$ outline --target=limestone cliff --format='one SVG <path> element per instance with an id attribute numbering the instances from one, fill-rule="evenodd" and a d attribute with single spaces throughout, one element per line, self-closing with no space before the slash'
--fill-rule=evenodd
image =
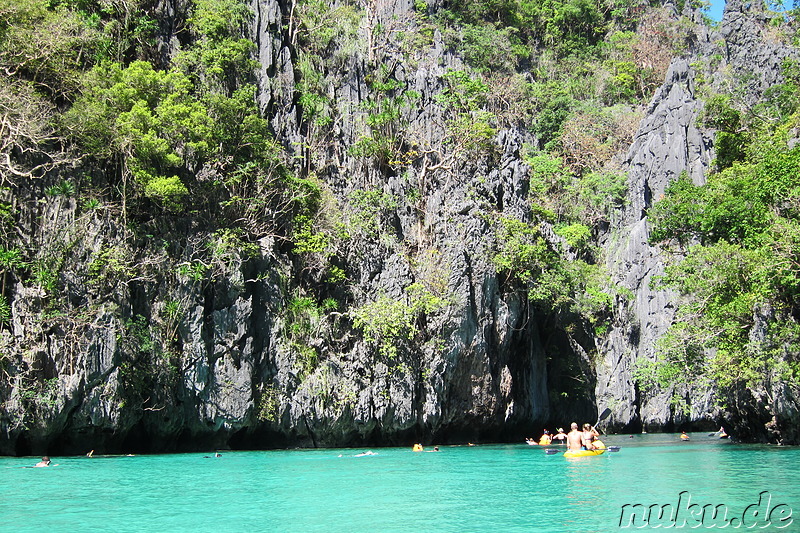
<path id="1" fill-rule="evenodd" d="M 713 388 L 699 386 L 691 390 L 641 391 L 635 386 L 632 370 L 638 358 L 652 358 L 658 340 L 673 321 L 677 294 L 652 289 L 652 280 L 664 272 L 666 258 L 659 249 L 648 244 L 649 232 L 647 210 L 664 192 L 668 184 L 684 172 L 698 185 L 702 185 L 715 157 L 712 132 L 702 130 L 698 124 L 703 100 L 697 79 L 715 89 L 735 79 L 746 80 L 748 98 L 755 103 L 767 89 L 780 81 L 781 64 L 787 58 L 797 58 L 797 50 L 768 38 L 770 18 L 754 4 L 729 1 L 720 25 L 712 32 L 700 26 L 693 36 L 691 57 L 673 59 L 664 84 L 655 95 L 628 154 L 629 176 L 628 206 L 608 248 L 608 264 L 622 284 L 635 294 L 630 301 L 620 302 L 615 318 L 617 326 L 603 342 L 604 359 L 598 369 L 597 394 L 600 404 L 614 405 L 614 423 L 619 427 L 671 428 L 694 421 L 722 421 L 744 438 L 766 439 L 765 427 L 794 443 L 794 402 L 785 393 L 784 384 L 776 383 L 773 391 L 742 390 L 736 402 L 741 402 L 739 409 L 727 412 L 716 405 Z M 669 399 L 676 394 L 685 399 L 689 409 L 678 408 Z M 772 394 L 783 399 L 778 402 L 768 401 Z M 720 59 L 718 64 L 710 66 L 710 58 Z M 705 427 L 717 429 L 709 422 Z"/>
<path id="2" fill-rule="evenodd" d="M 627 203 L 597 238 L 612 280 L 631 296 L 616 295 L 607 329 L 599 332 L 579 317 L 532 305 L 519 283 L 499 271 L 492 259 L 497 247 L 496 223 L 502 216 L 530 222 L 529 169 L 521 152 L 538 141 L 526 128 L 507 120 L 479 155 L 449 140 L 445 126 L 452 112 L 440 97 L 449 71 L 463 68 L 463 60 L 437 31 L 416 43 L 401 39 L 419 28 L 412 0 L 357 2 L 357 18 L 321 21 L 340 32 L 326 45 L 329 54 L 320 85 L 329 104 L 325 121 L 311 122 L 299 97 L 303 56 L 291 0 L 254 0 L 251 38 L 257 45 L 258 106 L 300 173 L 315 179 L 324 192 L 322 201 L 330 236 L 346 232 L 325 251 L 300 254 L 280 231 L 253 231 L 259 240 L 245 244 L 197 218 L 125 220 L 125 213 L 116 207 L 86 210 L 74 196 L 44 194 L 63 174 L 16 183 L 12 200 L 21 212 L 18 237 L 38 250 L 38 260 L 58 265 L 53 283 L 42 277 L 14 279 L 10 327 L 2 331 L 0 453 L 154 452 L 222 448 L 430 443 L 519 439 L 547 426 L 592 419 L 607 405 L 613 409 L 610 428 L 672 429 L 677 423 L 695 423 L 698 429 L 733 422 L 743 435 L 764 437 L 763 423 L 789 442 L 798 440 L 787 422 L 797 419 L 798 405 L 777 383 L 772 390 L 742 392 L 754 406 L 768 396 L 777 400 L 751 411 L 749 419 L 716 407 L 713 389 L 678 391 L 688 397 L 691 413 L 673 410 L 670 400 L 675 391 L 639 391 L 632 374 L 637 359 L 653 357 L 654 344 L 672 322 L 675 294 L 653 289 L 649 281 L 664 270 L 662 251 L 648 244 L 648 207 L 684 171 L 702 184 L 715 156 L 712 133 L 697 126 L 702 105 L 698 75 L 706 84 L 726 83 L 721 72 L 759 72 L 749 89 L 755 97 L 776 81 L 783 57 L 796 55 L 794 48 L 770 41 L 763 15 L 730 1 L 724 19 L 716 31 L 698 22 L 687 35 L 687 52 L 674 60 L 646 110 L 622 164 L 628 177 Z M 393 98 L 404 126 L 395 160 L 365 159 L 352 151 L 369 135 L 368 110 Z M 187 7 L 181 2 L 161 2 L 161 49 L 166 59 L 177 47 L 174 19 Z M 403 88 L 380 91 L 375 79 L 380 73 Z M 552 245 L 561 238 L 542 228 Z M 444 1 L 426 4 L 433 13 Z"/>

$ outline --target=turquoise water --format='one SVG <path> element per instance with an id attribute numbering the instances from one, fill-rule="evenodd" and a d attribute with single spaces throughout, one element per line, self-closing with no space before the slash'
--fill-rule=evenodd
<path id="1" fill-rule="evenodd" d="M 609 436 L 605 444 L 622 446 L 619 452 L 571 460 L 527 444 L 441 447 L 440 453 L 414 453 L 408 448 L 375 448 L 375 456 L 355 457 L 362 449 L 225 452 L 219 459 L 198 454 L 121 457 L 53 457 L 54 468 L 30 468 L 39 458 L 0 458 L 0 531 L 88 532 L 93 531 L 136 532 L 184 531 L 399 532 L 537 531 L 545 527 L 553 531 L 617 531 L 623 504 L 678 504 L 679 492 L 688 490 L 692 503 L 726 505 L 732 516 L 740 516 L 749 505 L 759 502 L 759 492 L 770 491 L 771 505 L 784 504 L 796 512 L 796 522 L 783 531 L 800 531 L 800 449 L 735 444 L 695 433 L 689 443 L 680 443 L 674 435 Z"/>

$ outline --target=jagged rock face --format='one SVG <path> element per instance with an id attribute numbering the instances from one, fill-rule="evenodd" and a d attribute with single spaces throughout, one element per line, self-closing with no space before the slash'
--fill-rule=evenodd
<path id="1" fill-rule="evenodd" d="M 702 184 L 713 157 L 712 140 L 697 128 L 696 123 L 701 104 L 694 93 L 692 72 L 688 60 L 678 59 L 673 62 L 667 74 L 665 84 L 656 92 L 629 152 L 629 181 L 628 204 L 622 226 L 616 232 L 608 253 L 608 266 L 617 280 L 635 295 L 630 302 L 620 302 L 615 312 L 615 326 L 601 351 L 605 356 L 602 365 L 598 368 L 597 395 L 599 402 L 614 405 L 614 423 L 623 426 L 642 424 L 663 425 L 674 421 L 674 414 L 670 411 L 669 390 L 650 398 L 642 398 L 634 385 L 632 373 L 638 357 L 653 358 L 655 343 L 671 324 L 674 314 L 674 294 L 652 288 L 651 280 L 664 273 L 664 262 L 659 249 L 649 244 L 647 210 L 657 198 L 663 195 L 667 185 L 685 171 L 695 183 Z M 697 419 L 710 409 L 705 401 L 698 406 Z"/>
<path id="2" fill-rule="evenodd" d="M 534 315 L 523 292 L 509 290 L 490 262 L 491 231 L 483 214 L 486 203 L 523 218 L 527 212 L 527 169 L 520 159 L 521 144 L 530 140 L 524 131 L 500 131 L 491 168 L 481 160 L 444 174 L 399 176 L 362 168 L 345 150 L 359 137 L 358 122 L 347 117 L 369 94 L 365 75 L 369 52 L 357 52 L 348 57 L 331 92 L 342 117 L 330 131 L 342 148 L 318 163 L 329 189 L 343 196 L 362 187 L 376 188 L 403 201 L 412 182 L 425 194 L 424 203 L 400 205 L 389 225 L 393 238 L 433 254 L 427 268 L 444 271 L 449 303 L 445 312 L 430 316 L 424 330 L 436 332 L 437 343 L 427 343 L 400 362 L 376 355 L 375 347 L 351 335 L 351 324 L 318 326 L 339 339 L 306 339 L 320 358 L 319 364 L 304 366 L 288 338 L 286 280 L 294 276 L 293 266 L 274 241 L 260 242 L 262 260 L 233 262 L 212 284 L 193 283 L 188 277 L 142 280 L 114 289 L 108 312 L 94 312 L 94 323 L 74 332 L 75 347 L 67 365 L 56 327 L 43 327 L 31 332 L 23 322 L 42 313 L 35 294 L 20 286 L 14 315 L 20 322 L 6 342 L 37 340 L 28 350 L 36 355 L 21 357 L 16 364 L 40 368 L 53 391 L 10 389 L 17 397 L 6 405 L 0 453 L 84 453 L 88 451 L 166 451 L 218 447 L 319 446 L 402 443 L 435 437 L 439 442 L 507 438 L 527 434 L 550 417 L 546 349 L 538 324 L 548 318 Z M 288 4 L 274 1 L 254 1 L 254 39 L 258 45 L 260 104 L 281 142 L 290 148 L 303 143 L 295 101 L 295 65 L 286 23 Z M 390 243 L 368 243 L 342 252 L 351 266 L 349 276 L 358 286 L 357 303 L 367 302 L 379 295 L 396 297 L 421 276 L 403 247 Z M 433 97 L 447 68 L 460 66 L 437 39 L 430 53 L 415 70 L 398 63 L 394 77 L 420 93 L 421 106 L 407 110 L 410 127 L 430 145 L 441 133 L 442 114 Z M 81 286 L 81 270 L 105 247 L 122 245 L 106 218 L 84 221 L 80 259 L 75 260 L 74 286 Z M 127 316 L 150 317 L 150 324 L 175 331 L 181 349 L 178 358 L 165 353 L 159 361 L 145 354 L 148 340 L 133 320 L 121 320 L 115 306 Z M 411 2 L 382 3 L 371 15 L 372 23 L 409 15 Z M 189 244 L 181 257 L 162 256 L 168 270 L 175 270 L 193 253 Z M 168 322 L 167 302 L 180 302 L 184 312 L 174 325 Z M 75 206 L 49 206 L 62 212 L 54 218 L 74 217 Z M 34 404 L 36 415 L 17 420 Z"/>
<path id="3" fill-rule="evenodd" d="M 400 358 L 385 355 L 353 332 L 352 318 L 344 312 L 309 320 L 316 333 L 300 339 L 310 359 L 302 360 L 294 344 L 287 286 L 300 274 L 278 239 L 262 239 L 257 259 L 236 256 L 211 283 L 196 283 L 186 274 L 153 277 L 111 287 L 87 287 L 83 273 L 101 250 L 124 245 L 112 214 L 76 221 L 76 205 L 48 202 L 37 225 L 32 218 L 21 229 L 35 241 L 68 235 L 76 241 L 74 265 L 65 272 L 75 295 L 74 307 L 92 318 L 68 329 L 59 319 L 44 318 L 43 288 L 16 287 L 13 328 L 0 339 L 15 368 L 34 368 L 48 384 L 46 391 L 13 382 L 1 391 L 7 398 L 0 420 L 0 454 L 172 451 L 232 446 L 242 448 L 410 443 L 416 440 L 465 442 L 530 436 L 542 424 L 568 425 L 567 417 L 588 420 L 607 405 L 613 409 L 612 425 L 619 428 L 666 427 L 685 421 L 715 420 L 721 416 L 710 390 L 691 390 L 691 414 L 671 412 L 668 390 L 645 394 L 634 385 L 633 372 L 638 357 L 653 357 L 655 343 L 673 321 L 675 295 L 649 286 L 665 267 L 659 250 L 648 243 L 647 209 L 683 171 L 702 184 L 714 158 L 712 136 L 696 126 L 702 103 L 696 92 L 691 58 L 676 59 L 651 103 L 628 154 L 629 184 L 628 205 L 607 237 L 607 265 L 615 281 L 632 291 L 633 299 L 616 301 L 612 326 L 604 339 L 567 332 L 533 310 L 525 295 L 497 273 L 491 261 L 492 231 L 484 206 L 524 219 L 529 216 L 527 170 L 520 153 L 531 134 L 514 128 L 497 132 L 492 160 L 464 159 L 449 172 L 388 172 L 365 167 L 346 152 L 361 134 L 356 111 L 368 96 L 368 63 L 393 64 L 394 77 L 421 95 L 416 105 L 404 110 L 404 118 L 421 143 L 431 145 L 442 135 L 443 109 L 434 99 L 447 68 L 460 68 L 460 59 L 446 50 L 439 35 L 434 35 L 432 45 L 414 65 L 393 62 L 396 51 L 361 45 L 343 59 L 326 90 L 338 116 L 327 132 L 335 147 L 309 161 L 326 187 L 339 198 L 365 187 L 400 199 L 392 215 L 381 222 L 388 239 L 346 244 L 340 251 L 353 287 L 345 296 L 355 307 L 385 296 L 400 299 L 408 286 L 432 274 L 442 275 L 449 304 L 418 327 L 431 337 Z M 291 3 L 277 0 L 253 0 L 253 39 L 258 47 L 259 104 L 281 143 L 300 158 L 312 158 L 303 148 L 310 134 L 301 127 L 295 85 L 297 68 L 290 17 Z M 729 8 L 720 28 L 732 68 L 773 73 L 789 51 L 753 44 L 754 21 Z M 770 422 L 785 438 L 798 439 L 781 428 L 798 418 L 799 407 L 776 384 L 771 393 L 783 400 L 755 415 L 749 426 Z M 139 315 L 176 339 L 176 353 L 157 360 L 144 356 L 146 341 L 136 323 L 119 318 Z M 366 40 L 372 24 L 403 20 L 412 12 L 412 1 L 377 2 L 361 32 Z M 560 374 L 567 366 L 583 371 L 588 388 L 584 397 L 556 402 L 549 395 L 562 387 Z M 200 246 L 187 238 L 180 253 L 149 252 L 164 263 L 163 272 L 177 272 Z M 696 54 L 716 52 L 718 36 L 699 34 Z M 409 260 L 410 249 L 431 254 L 424 267 Z M 163 2 L 164 13 L 183 10 L 181 2 Z M 182 315 L 170 318 L 170 302 L 181 303 Z M 170 54 L 170 29 L 164 26 L 165 56 Z M 767 76 L 758 83 L 761 91 L 776 80 Z M 751 393 L 755 404 L 767 393 Z M 40 226 L 54 233 L 35 236 Z M 410 200 L 412 189 L 425 201 Z"/>
<path id="4" fill-rule="evenodd" d="M 694 421 L 701 428 L 712 427 L 716 420 L 729 421 L 736 434 L 746 439 L 765 440 L 764 423 L 768 430 L 794 442 L 792 427 L 796 427 L 798 406 L 778 382 L 772 392 L 744 390 L 740 391 L 741 406 L 749 406 L 734 413 L 718 407 L 712 388 L 700 385 L 689 391 L 682 391 L 690 409 L 689 413 L 671 407 L 672 390 L 643 392 L 635 386 L 633 376 L 637 358 L 653 359 L 656 343 L 673 321 L 677 295 L 651 288 L 651 280 L 664 273 L 665 260 L 658 248 L 650 245 L 647 209 L 663 194 L 666 187 L 685 171 L 695 184 L 702 185 L 714 159 L 713 132 L 700 130 L 697 124 L 703 101 L 696 93 L 693 61 L 699 57 L 721 56 L 726 60 L 718 72 L 727 66 L 736 78 L 745 81 L 747 95 L 755 102 L 770 87 L 781 80 L 781 65 L 786 58 L 797 58 L 796 50 L 764 37 L 768 17 L 750 11 L 754 4 L 730 1 L 717 33 L 697 33 L 693 58 L 674 59 L 663 86 L 656 93 L 629 151 L 629 182 L 628 205 L 608 248 L 607 263 L 615 278 L 635 295 L 631 302 L 620 302 L 615 311 L 614 327 L 600 349 L 605 356 L 598 367 L 596 391 L 599 406 L 610 405 L 613 409 L 612 425 L 618 429 L 667 428 Z M 714 75 L 710 82 L 713 88 L 727 80 Z M 767 397 L 782 398 L 768 407 Z"/>

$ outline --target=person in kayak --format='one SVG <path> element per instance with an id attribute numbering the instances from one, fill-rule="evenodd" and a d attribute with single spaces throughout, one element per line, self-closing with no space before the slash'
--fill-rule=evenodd
<path id="1" fill-rule="evenodd" d="M 571 431 L 567 435 L 567 443 L 568 449 L 576 451 L 582 449 L 582 433 L 578 429 L 578 424 L 574 422 L 570 424 Z"/>
<path id="2" fill-rule="evenodd" d="M 552 439 L 553 443 L 563 444 L 566 442 L 567 438 L 567 434 L 565 433 L 564 432 L 563 428 L 557 428 L 557 432 L 556 435 L 554 435 Z"/>
<path id="3" fill-rule="evenodd" d="M 583 431 L 581 434 L 581 438 L 583 449 L 588 450 L 592 450 L 596 449 L 594 442 L 595 438 L 599 436 L 599 432 L 595 429 L 588 423 L 583 424 Z"/>
<path id="4" fill-rule="evenodd" d="M 549 431 L 546 429 L 543 430 L 543 434 L 540 438 L 539 441 L 539 445 L 543 446 L 547 446 L 551 443 L 551 439 Z"/>

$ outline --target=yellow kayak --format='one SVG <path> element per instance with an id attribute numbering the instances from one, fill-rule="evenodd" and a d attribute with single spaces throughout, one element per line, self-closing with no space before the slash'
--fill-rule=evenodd
<path id="1" fill-rule="evenodd" d="M 605 453 L 606 449 L 605 445 L 599 440 L 595 440 L 594 443 L 597 449 L 593 450 L 569 450 L 563 453 L 564 457 L 575 457 L 596 456 Z"/>

